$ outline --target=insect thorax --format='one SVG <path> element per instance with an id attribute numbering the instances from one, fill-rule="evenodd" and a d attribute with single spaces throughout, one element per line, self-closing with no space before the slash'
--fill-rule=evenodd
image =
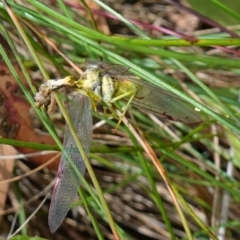
<path id="1" fill-rule="evenodd" d="M 93 91 L 98 87 L 101 85 L 101 80 L 100 71 L 97 69 L 87 69 L 83 74 L 81 80 L 81 86 L 82 90 L 89 90 Z"/>

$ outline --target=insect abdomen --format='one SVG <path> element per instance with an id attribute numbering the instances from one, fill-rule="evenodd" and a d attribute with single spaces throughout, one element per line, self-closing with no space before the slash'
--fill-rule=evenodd
<path id="1" fill-rule="evenodd" d="M 115 92 L 115 88 L 113 79 L 107 74 L 103 76 L 101 80 L 101 87 L 102 85 L 101 90 L 102 90 L 101 93 L 102 97 L 101 95 L 103 101 L 108 104 L 112 99 Z"/>

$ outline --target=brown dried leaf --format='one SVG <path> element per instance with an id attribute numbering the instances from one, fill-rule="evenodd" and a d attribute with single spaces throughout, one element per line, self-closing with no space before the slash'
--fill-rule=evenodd
<path id="1" fill-rule="evenodd" d="M 5 160 L 1 160 L 0 158 L 0 170 L 1 168 L 0 175 L 0 182 L 4 180 L 9 179 L 12 175 L 12 173 L 14 165 L 14 159 Z M 9 183 L 4 183 L 6 184 L 2 184 L 0 190 L 0 212 L 4 210 L 6 198 L 7 198 L 8 191 L 9 187 Z M 2 144 L 1 146 L 0 144 L 0 155 L 2 156 L 6 156 L 10 155 L 12 156 L 17 154 L 17 152 L 15 148 L 11 146 Z M 1 215 L 0 217 L 0 223 L 1 221 Z"/>
<path id="2" fill-rule="evenodd" d="M 54 144 L 52 137 L 48 135 L 41 136 L 34 132 L 34 128 L 31 122 L 30 116 L 28 115 L 30 107 L 29 103 L 22 97 L 20 95 L 20 90 L 13 77 L 10 71 L 5 64 L 0 64 L 1 81 L 0 82 L 0 91 L 4 95 L 3 108 L 7 117 L 7 124 L 15 131 L 8 131 L 8 138 L 13 138 L 17 140 L 37 143 Z M 48 154 L 50 155 L 45 155 L 34 157 L 28 159 L 33 162 L 37 165 L 40 165 L 48 160 L 56 154 Z M 17 148 L 18 151 L 24 154 L 38 152 L 38 150 L 27 148 Z M 24 83 L 26 82 L 22 73 L 18 65 L 14 63 L 14 67 L 18 74 L 20 78 Z M 52 169 L 57 169 L 58 161 L 56 161 L 48 166 Z"/>

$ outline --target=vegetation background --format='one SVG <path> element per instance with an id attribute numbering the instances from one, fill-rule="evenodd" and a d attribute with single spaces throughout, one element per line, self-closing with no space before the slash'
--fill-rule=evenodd
<path id="1" fill-rule="evenodd" d="M 1 30 L 0 41 L 1 60 L 0 67 L 0 133 L 1 137 L 0 174 L 0 214 L 0 236 L 5 239 L 111 239 L 240 239 L 240 204 L 239 180 L 240 176 L 239 118 L 240 54 L 239 48 L 240 18 L 239 13 L 240 5 L 238 0 L 190 0 L 186 1 L 162 0 L 129 0 L 113 1 L 109 0 L 63 1 L 9 1 L 0 1 Z M 134 127 L 152 148 L 154 153 L 146 153 L 136 140 L 136 136 L 123 123 L 114 135 L 111 131 L 116 124 L 116 120 L 110 120 L 93 112 L 94 127 L 90 161 L 99 184 L 102 190 L 96 189 L 95 181 L 90 176 L 88 170 L 85 175 L 86 182 L 81 189 L 81 198 L 73 204 L 73 208 L 57 232 L 51 235 L 48 227 L 47 218 L 51 198 L 49 194 L 53 185 L 60 154 L 52 151 L 61 150 L 61 140 L 64 135 L 64 114 L 74 93 L 71 89 L 62 89 L 55 95 L 58 103 L 62 101 L 65 107 L 55 105 L 54 112 L 48 115 L 44 109 L 34 110 L 33 96 L 44 80 L 61 78 L 70 75 L 79 76 L 79 69 L 84 70 L 86 58 L 97 59 L 128 66 L 130 71 L 144 80 L 148 81 L 173 93 L 197 107 L 200 111 L 202 123 L 194 125 L 186 125 L 144 113 L 132 107 L 127 115 Z M 157 156 L 158 168 L 149 160 Z M 108 208 L 100 197 L 103 192 Z M 124 105 L 119 101 L 119 108 Z M 111 215 L 107 214 L 109 208 Z"/>

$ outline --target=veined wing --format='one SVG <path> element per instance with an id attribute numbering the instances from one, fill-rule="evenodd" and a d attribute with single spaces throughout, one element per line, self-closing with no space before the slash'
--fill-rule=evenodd
<path id="1" fill-rule="evenodd" d="M 91 69 L 94 68 L 101 70 L 103 74 L 109 74 L 111 77 L 116 78 L 121 76 L 121 77 L 125 76 L 129 76 L 131 75 L 128 71 L 129 68 L 125 66 L 116 64 L 106 63 L 102 61 L 93 60 L 89 59 L 87 59 L 86 62 L 87 69 Z"/>
<path id="2" fill-rule="evenodd" d="M 101 61 L 89 59 L 86 59 L 86 63 L 85 61 L 86 65 L 87 70 L 88 69 L 97 68 L 101 67 L 101 66 L 106 63 L 104 63 Z"/>
<path id="3" fill-rule="evenodd" d="M 166 117 L 171 120 L 175 121 L 182 122 L 189 124 L 194 123 L 200 123 L 201 119 L 197 111 L 194 110 L 194 106 L 185 101 L 172 93 L 164 89 L 147 82 L 142 81 L 138 78 L 133 78 L 129 77 L 131 78 L 125 80 L 135 83 L 138 87 L 138 92 L 131 105 L 138 107 L 144 111 L 152 113 L 157 115 L 161 115 Z"/>
<path id="4" fill-rule="evenodd" d="M 83 175 L 86 169 L 85 164 L 76 145 L 73 137 L 67 124 L 65 128 L 63 147 L 64 145 L 64 150 L 62 154 L 58 170 L 56 183 L 53 191 L 49 213 L 48 222 L 49 220 L 49 227 L 51 232 L 55 232 L 61 224 L 66 216 L 74 199 L 77 195 L 77 191 L 80 185 L 80 178 L 77 172 L 78 171 Z M 80 138 L 84 148 L 87 154 L 89 154 L 92 137 L 92 119 L 90 99 L 89 98 L 79 94 L 73 100 L 70 106 L 69 115 Z"/>

